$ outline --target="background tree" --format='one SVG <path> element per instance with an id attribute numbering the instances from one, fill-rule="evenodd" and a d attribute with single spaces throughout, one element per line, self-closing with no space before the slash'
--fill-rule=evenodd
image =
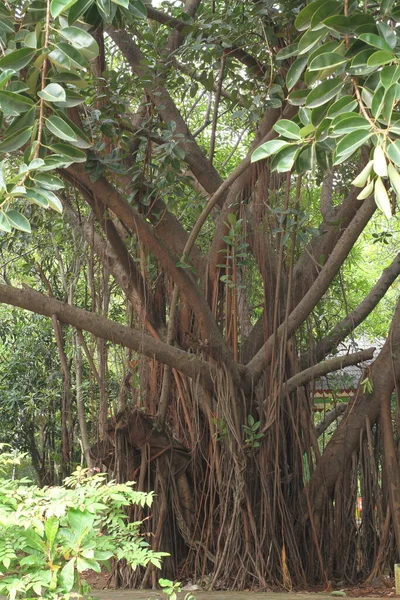
<path id="1" fill-rule="evenodd" d="M 323 374 L 373 358 L 373 348 L 331 358 L 342 342 L 371 314 L 399 276 L 398 231 L 394 213 L 399 178 L 397 4 L 314 1 L 310 4 L 192 0 L 157 7 L 134 0 L 36 0 L 30 3 L 9 0 L 0 7 L 2 142 L 0 227 L 5 245 L 14 228 L 27 233 L 42 211 L 34 205 L 62 212 L 66 230 L 36 268 L 36 281 L 14 288 L 21 272 L 0 284 L 0 301 L 51 318 L 62 368 L 60 411 L 62 472 L 74 462 L 76 421 L 87 461 L 106 466 L 118 479 L 137 479 L 139 490 L 155 489 L 158 498 L 148 524 L 153 533 L 152 546 L 172 553 L 164 568 L 174 576 L 192 575 L 213 587 L 282 586 L 287 588 L 338 578 L 352 581 L 374 576 L 393 562 L 391 552 L 400 552 L 399 470 L 391 398 L 400 374 L 400 307 L 393 289 L 387 300 L 393 319 L 376 317 L 387 339 L 377 359 L 365 369 L 363 381 L 321 455 L 313 415 L 313 381 Z M 86 378 L 97 385 L 95 426 L 90 428 L 88 396 L 81 391 Z M 362 277 L 350 262 L 367 248 L 374 260 L 368 277 Z M 122 564 L 115 573 L 116 582 L 134 583 L 132 572 Z M 357 525 L 355 509 L 359 488 L 364 500 L 361 525 Z M 46 220 L 50 238 L 62 218 L 50 213 Z M 156 583 L 156 572 L 151 565 L 142 576 L 142 584 Z M 344 295 L 349 279 L 358 289 Z M 371 236 L 391 243 L 371 245 Z M 109 384 L 119 376 L 118 393 Z M 89 434 L 96 442 L 88 452 Z"/>

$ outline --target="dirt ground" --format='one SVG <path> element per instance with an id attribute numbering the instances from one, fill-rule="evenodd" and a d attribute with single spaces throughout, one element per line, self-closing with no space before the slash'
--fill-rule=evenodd
<path id="1" fill-rule="evenodd" d="M 270 593 L 234 592 L 214 592 L 194 591 L 193 594 L 196 600 L 332 600 L 339 598 L 328 593 Z M 100 600 L 133 600 L 162 599 L 163 595 L 162 592 L 142 590 L 97 590 L 94 596 Z M 187 592 L 182 592 L 179 596 L 179 600 L 183 600 Z"/>

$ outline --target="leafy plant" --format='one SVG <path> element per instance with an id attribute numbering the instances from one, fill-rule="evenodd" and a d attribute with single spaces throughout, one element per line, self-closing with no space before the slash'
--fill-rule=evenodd
<path id="1" fill-rule="evenodd" d="M 243 425 L 243 429 L 245 434 L 245 443 L 252 448 L 256 448 L 260 446 L 259 439 L 263 438 L 263 433 L 260 432 L 260 421 L 256 421 L 252 415 L 248 415 L 247 420 L 247 425 Z"/>
<path id="2" fill-rule="evenodd" d="M 7 595 L 10 600 L 39 597 L 48 600 L 68 599 L 72 591 L 77 598 L 86 595 L 91 591 L 82 574 L 87 570 L 100 571 L 103 565 L 108 565 L 110 559 L 124 559 L 134 568 L 140 565 L 145 566 L 150 562 L 157 567 L 161 566 L 161 558 L 165 553 L 152 551 L 139 532 L 140 522 L 127 523 L 126 508 L 134 504 L 151 507 L 153 494 L 133 490 L 133 483 L 117 484 L 113 481 L 107 482 L 104 474 L 89 475 L 87 470 L 79 469 L 65 481 L 64 487 L 49 487 L 41 489 L 26 482 L 15 482 L 8 479 L 0 480 L 0 562 L 2 566 L 0 574 L 0 593 Z"/>

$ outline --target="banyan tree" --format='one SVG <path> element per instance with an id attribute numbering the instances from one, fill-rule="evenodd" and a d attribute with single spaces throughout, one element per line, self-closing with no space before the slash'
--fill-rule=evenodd
<path id="1" fill-rule="evenodd" d="M 73 294 L 53 295 L 42 272 L 35 289 L 5 280 L 0 286 L 0 301 L 53 319 L 65 384 L 61 407 L 62 469 L 67 474 L 73 464 L 73 430 L 77 421 L 88 466 L 106 469 L 119 480 L 135 480 L 139 488 L 157 492 L 152 512 L 130 515 L 143 521 L 153 547 L 170 553 L 163 570 L 169 577 L 195 579 L 212 588 L 288 588 L 338 580 L 353 582 L 373 578 L 391 568 L 400 550 L 400 477 L 397 440 L 400 363 L 400 306 L 394 297 L 400 262 L 395 252 L 378 257 L 377 276 L 358 303 L 325 317 L 347 259 L 372 223 L 390 219 L 394 232 L 400 178 L 398 28 L 400 9 L 390 0 L 383 3 L 315 0 L 311 4 L 262 0 L 189 0 L 156 5 L 138 0 L 5 0 L 0 6 L 0 104 L 1 116 L 0 226 L 4 240 L 14 228 L 27 232 L 44 207 L 59 210 L 65 226 L 89 249 L 90 259 L 102 268 L 103 293 L 99 301 L 75 302 Z M 315 380 L 355 363 L 365 365 L 358 387 L 345 406 L 334 403 L 317 426 L 314 411 Z M 338 354 L 341 345 L 390 292 L 393 319 L 377 357 L 372 347 Z M 89 421 L 85 398 L 71 391 L 71 373 L 86 360 L 100 389 L 95 428 Z M 127 350 L 118 398 L 111 398 L 106 384 L 107 354 L 116 345 Z M 156 569 L 134 574 L 121 564 L 114 574 L 118 584 L 156 584 Z M 71 364 L 63 348 L 65 328 L 73 332 L 76 363 Z M 89 353 L 88 339 L 96 341 L 97 359 Z M 112 312 L 117 293 L 124 314 Z M 363 500 L 361 516 L 355 513 L 359 496 Z"/>

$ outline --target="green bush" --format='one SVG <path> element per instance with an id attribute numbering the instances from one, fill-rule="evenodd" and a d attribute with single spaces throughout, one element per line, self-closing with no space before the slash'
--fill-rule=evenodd
<path id="1" fill-rule="evenodd" d="M 151 506 L 154 494 L 135 491 L 132 483 L 119 484 L 107 482 L 104 474 L 89 476 L 87 470 L 79 469 L 65 481 L 65 486 L 41 488 L 30 484 L 27 480 L 13 481 L 9 479 L 0 479 L 0 594 L 6 594 L 10 600 L 41 598 L 48 600 L 59 600 L 87 596 L 91 590 L 81 574 L 88 569 L 100 572 L 102 565 L 108 564 L 110 559 L 125 559 L 132 567 L 145 566 L 150 562 L 159 568 L 161 559 L 166 553 L 152 551 L 139 532 L 140 522 L 129 523 L 126 514 L 126 507 L 132 505 Z"/>

